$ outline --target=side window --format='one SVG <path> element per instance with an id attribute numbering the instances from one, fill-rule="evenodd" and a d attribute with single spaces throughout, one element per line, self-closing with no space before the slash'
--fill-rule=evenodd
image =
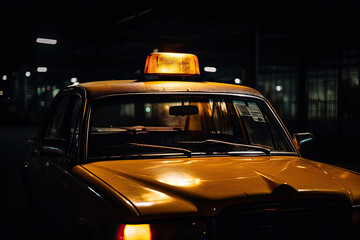
<path id="1" fill-rule="evenodd" d="M 45 137 L 52 138 L 59 138 L 61 134 L 61 129 L 62 125 L 61 125 L 64 115 L 65 111 L 69 98 L 69 96 L 66 96 L 61 99 L 59 99 L 57 106 L 53 109 L 51 118 L 50 119 L 49 124 L 50 122 L 50 128 L 49 126 L 48 131 L 45 135 Z"/>
<path id="2" fill-rule="evenodd" d="M 69 157 L 73 159 L 76 157 L 77 150 L 78 146 L 79 130 L 80 127 L 81 113 L 82 108 L 81 107 L 83 102 L 81 97 L 77 95 L 76 95 L 71 99 L 70 103 L 73 107 L 71 111 L 70 116 L 71 120 L 70 121 L 71 123 L 69 131 L 69 144 L 70 142 L 69 151 Z"/>
<path id="3" fill-rule="evenodd" d="M 72 95 L 68 95 L 62 99 L 59 100 L 57 107 L 53 110 L 53 114 L 50 120 L 50 126 L 47 133 L 44 137 L 53 138 L 61 138 L 65 139 L 66 149 L 70 158 L 74 158 L 76 155 L 76 151 L 78 144 L 78 140 L 80 120 L 80 114 L 82 103 L 82 99 L 79 95 L 76 94 Z"/>

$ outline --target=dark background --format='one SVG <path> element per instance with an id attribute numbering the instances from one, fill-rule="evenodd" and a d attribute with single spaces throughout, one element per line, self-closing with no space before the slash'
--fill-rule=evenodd
<path id="1" fill-rule="evenodd" d="M 316 149 L 305 157 L 355 170 L 360 171 L 359 155 L 360 133 L 360 89 L 359 85 L 360 65 L 360 1 L 236 1 L 225 3 L 216 1 L 198 2 L 167 1 L 157 5 L 142 1 L 131 2 L 85 1 L 14 1 L 0 2 L 0 128 L 1 210 L 6 223 L 0 230 L 5 238 L 16 239 L 26 236 L 34 237 L 44 227 L 28 212 L 26 199 L 21 183 L 21 170 L 24 158 L 25 140 L 33 136 L 49 104 L 59 90 L 75 81 L 80 82 L 115 79 L 136 79 L 142 77 L 146 56 L 153 51 L 188 52 L 196 54 L 200 60 L 201 81 L 214 81 L 235 84 L 234 80 L 239 77 L 242 85 L 253 87 L 261 92 L 272 104 L 283 120 L 291 134 L 298 132 L 312 132 L 316 140 Z M 40 44 L 36 42 L 37 37 L 57 39 L 56 45 Z M 216 73 L 204 72 L 204 66 L 216 67 Z M 37 67 L 46 67 L 48 72 L 38 72 Z"/>

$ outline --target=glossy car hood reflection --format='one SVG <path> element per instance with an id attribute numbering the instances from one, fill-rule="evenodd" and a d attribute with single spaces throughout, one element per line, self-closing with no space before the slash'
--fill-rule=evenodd
<path id="1" fill-rule="evenodd" d="M 353 202 L 360 198 L 360 192 L 351 189 L 360 189 L 360 175 L 324 164 L 310 161 L 295 157 L 273 157 L 216 157 L 176 159 L 156 159 L 109 161 L 91 163 L 76 167 L 79 175 L 91 174 L 111 187 L 115 193 L 121 195 L 131 202 L 142 217 L 178 214 L 215 215 L 225 207 L 260 196 L 265 200 L 269 200 L 276 190 L 284 186 L 289 193 L 297 195 L 325 194 L 344 197 Z"/>

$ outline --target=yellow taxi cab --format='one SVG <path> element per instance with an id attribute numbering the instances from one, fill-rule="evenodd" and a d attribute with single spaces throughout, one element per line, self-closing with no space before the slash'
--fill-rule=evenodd
<path id="1" fill-rule="evenodd" d="M 29 149 L 25 163 L 26 177 L 25 185 L 32 205 L 42 212 L 46 222 L 63 238 L 129 240 L 207 239 L 211 240 L 238 239 L 343 239 L 360 236 L 360 177 L 358 173 L 302 158 L 300 154 L 301 149 L 311 147 L 313 140 L 311 133 L 299 133 L 291 137 L 270 103 L 256 90 L 243 86 L 201 81 L 198 60 L 194 54 L 152 53 L 146 60 L 144 79 L 92 82 L 66 87 L 56 96 L 36 137 L 28 141 Z"/>

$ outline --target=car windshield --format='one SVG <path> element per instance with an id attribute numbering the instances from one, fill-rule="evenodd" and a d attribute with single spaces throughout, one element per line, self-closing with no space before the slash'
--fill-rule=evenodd
<path id="1" fill-rule="evenodd" d="M 87 158 L 94 158 L 156 156 L 183 155 L 190 156 L 196 154 L 229 154 L 234 153 L 260 155 L 296 153 L 285 132 L 267 104 L 263 101 L 256 98 L 250 98 L 218 95 L 202 95 L 150 94 L 146 95 L 113 96 L 94 101 L 91 105 L 90 123 L 88 137 Z"/>

